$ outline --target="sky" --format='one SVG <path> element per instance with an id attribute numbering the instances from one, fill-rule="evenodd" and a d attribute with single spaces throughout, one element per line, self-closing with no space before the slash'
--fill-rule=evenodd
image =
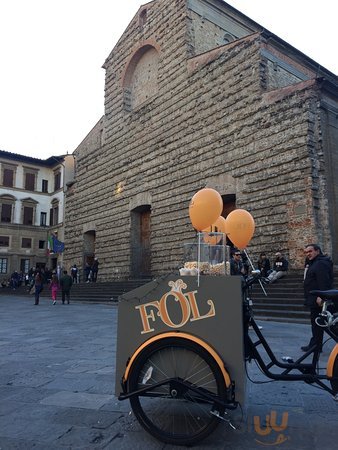
<path id="1" fill-rule="evenodd" d="M 107 57 L 140 7 L 148 2 L 139 0 L 0 0 L 0 149 L 11 152 L 43 159 L 53 156 L 73 152 L 104 113 L 104 80 L 105 72 L 102 66 Z M 333 11 L 332 0 L 229 0 L 228 3 L 338 76 L 338 60 L 336 46 L 336 17 Z"/>

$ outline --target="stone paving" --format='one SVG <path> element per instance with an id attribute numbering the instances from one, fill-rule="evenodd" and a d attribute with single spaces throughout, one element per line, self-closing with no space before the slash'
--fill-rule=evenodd
<path id="1" fill-rule="evenodd" d="M 27 449 L 43 450 L 66 449 L 174 449 L 175 447 L 157 442 L 141 428 L 130 411 L 129 401 L 119 402 L 114 395 L 115 375 L 115 351 L 118 307 L 113 305 L 75 303 L 52 306 L 50 300 L 42 299 L 40 305 L 34 306 L 32 297 L 0 296 L 0 450 Z M 338 414 L 338 405 L 328 393 L 301 382 L 271 382 L 260 372 L 255 363 L 251 363 L 248 368 L 248 375 L 256 383 L 248 382 L 247 404 L 241 421 L 240 410 L 234 415 L 235 431 L 223 422 L 212 435 L 194 448 L 201 449 L 255 450 L 264 448 L 329 450 L 337 448 L 336 434 Z M 286 355 L 296 357 L 300 355 L 299 347 L 308 341 L 311 327 L 307 325 L 267 322 L 262 322 L 263 332 L 277 356 Z M 320 367 L 325 367 L 325 359 L 334 343 L 328 342 L 321 357 Z"/>

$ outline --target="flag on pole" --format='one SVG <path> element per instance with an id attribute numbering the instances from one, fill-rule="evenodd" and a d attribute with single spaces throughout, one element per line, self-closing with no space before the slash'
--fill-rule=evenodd
<path id="1" fill-rule="evenodd" d="M 60 241 L 53 235 L 52 237 L 53 245 L 53 252 L 56 253 L 62 253 L 64 250 L 64 243 Z"/>
<path id="2" fill-rule="evenodd" d="M 53 253 L 53 243 L 52 236 L 49 236 L 47 242 L 47 255 L 51 255 L 49 254 Z"/>

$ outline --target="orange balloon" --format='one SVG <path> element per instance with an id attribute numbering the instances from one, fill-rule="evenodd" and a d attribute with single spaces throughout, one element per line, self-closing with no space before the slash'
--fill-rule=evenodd
<path id="1" fill-rule="evenodd" d="M 220 215 L 222 211 L 223 207 L 223 203 L 221 195 L 215 190 L 210 188 L 204 188 L 196 193 L 192 198 L 189 207 L 189 214 L 191 222 L 193 226 L 197 231 L 201 231 L 214 223 Z"/>
<path id="2" fill-rule="evenodd" d="M 254 233 L 255 228 L 255 224 L 254 220 L 252 216 L 248 211 L 242 209 L 238 209 L 233 211 L 227 216 L 226 221 L 226 233 L 234 245 L 240 249 L 244 249 L 250 241 Z"/>
<path id="3" fill-rule="evenodd" d="M 220 216 L 212 225 L 203 230 L 202 231 L 206 233 L 226 233 L 226 219 L 222 216 Z M 207 234 L 203 235 L 203 240 L 211 245 L 215 245 L 219 243 L 223 237 L 219 236 L 210 236 Z"/>

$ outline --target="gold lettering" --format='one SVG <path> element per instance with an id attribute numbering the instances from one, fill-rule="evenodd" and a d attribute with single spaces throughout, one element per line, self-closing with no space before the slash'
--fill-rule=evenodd
<path id="1" fill-rule="evenodd" d="M 192 291 L 184 295 L 179 289 L 175 290 L 173 287 L 172 290 L 163 295 L 159 301 L 154 301 L 141 305 L 135 306 L 135 309 L 139 310 L 143 328 L 141 334 L 149 333 L 155 331 L 155 329 L 151 323 L 156 321 L 154 308 L 157 310 L 157 316 L 159 316 L 164 324 L 171 328 L 179 328 L 185 325 L 189 321 L 196 321 L 215 316 L 215 307 L 214 303 L 211 299 L 207 300 L 207 305 L 209 305 L 209 311 L 205 314 L 201 316 L 197 302 L 196 295 L 198 291 Z M 168 307 L 168 303 L 169 299 L 178 303 L 181 309 L 182 316 L 179 323 L 174 323 L 169 314 Z"/>
<path id="2" fill-rule="evenodd" d="M 213 301 L 208 299 L 207 304 L 211 306 L 208 312 L 208 313 L 202 316 L 200 314 L 196 299 L 195 294 L 198 291 L 192 291 L 186 294 L 188 298 L 190 305 L 193 317 L 189 320 L 194 321 L 204 319 L 210 317 L 212 317 L 216 315 L 215 311 L 215 307 Z"/>
<path id="3" fill-rule="evenodd" d="M 154 331 L 154 328 L 151 328 L 149 323 L 149 319 L 151 319 L 154 323 L 155 321 L 154 311 L 152 309 L 148 314 L 146 308 L 152 306 L 154 306 L 159 312 L 160 310 L 160 305 L 158 301 L 153 301 L 155 302 L 150 302 L 146 304 L 137 306 L 134 308 L 139 310 L 142 322 L 143 329 L 140 334 L 143 334 L 148 333 Z"/>
<path id="4" fill-rule="evenodd" d="M 160 315 L 163 322 L 168 326 L 172 328 L 179 328 L 186 324 L 189 319 L 190 315 L 190 308 L 189 303 L 183 294 L 179 292 L 171 291 L 163 295 L 160 301 Z M 182 321 L 178 324 L 173 323 L 169 316 L 167 305 L 167 301 L 170 296 L 174 297 L 174 300 L 179 302 L 181 307 L 182 313 Z"/>

